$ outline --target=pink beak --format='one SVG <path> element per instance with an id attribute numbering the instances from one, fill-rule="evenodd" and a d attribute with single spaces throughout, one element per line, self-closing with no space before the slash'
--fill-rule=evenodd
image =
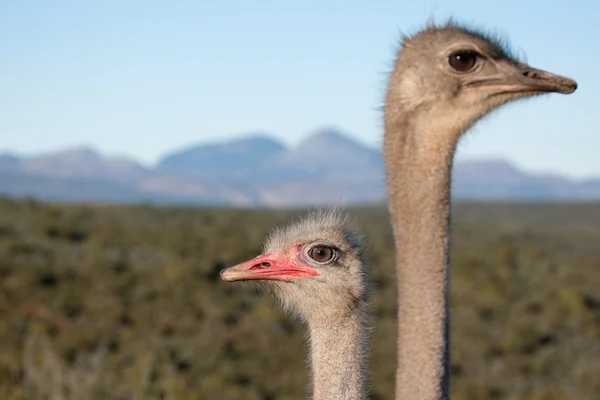
<path id="1" fill-rule="evenodd" d="M 219 274 L 224 281 L 261 280 L 275 280 L 291 282 L 299 278 L 312 277 L 320 275 L 316 269 L 301 265 L 294 264 L 290 258 L 279 258 L 274 254 L 263 254 L 253 259 L 222 270 Z"/>

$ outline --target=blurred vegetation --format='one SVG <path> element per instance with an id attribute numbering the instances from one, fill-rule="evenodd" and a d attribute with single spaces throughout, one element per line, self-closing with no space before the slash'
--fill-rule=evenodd
<path id="1" fill-rule="evenodd" d="M 250 211 L 219 209 L 165 208 L 144 206 L 54 205 L 25 201 L 0 200 L 0 399 L 210 399 L 283 400 L 303 398 L 307 381 L 302 329 L 277 309 L 269 297 L 253 292 L 239 284 L 226 284 L 219 279 L 220 269 L 259 254 L 263 237 L 272 225 L 282 223 L 301 211 Z M 600 205 L 462 204 L 454 206 L 452 293 L 452 393 L 454 399 L 600 399 Z M 352 209 L 368 234 L 373 254 L 375 329 L 371 367 L 373 399 L 393 399 L 395 359 L 395 294 L 392 238 L 385 208 Z"/>

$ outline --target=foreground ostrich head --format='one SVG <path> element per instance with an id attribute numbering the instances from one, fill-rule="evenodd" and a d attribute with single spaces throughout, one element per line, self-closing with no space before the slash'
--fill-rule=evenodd
<path id="1" fill-rule="evenodd" d="M 266 243 L 263 254 L 251 260 L 223 270 L 220 275 L 224 281 L 251 281 L 272 292 L 284 307 L 302 320 L 307 325 L 310 350 L 313 400 L 364 400 L 366 396 L 366 369 L 369 315 L 368 298 L 368 266 L 361 236 L 355 226 L 344 216 L 336 210 L 314 212 L 295 223 L 273 231 Z"/>
<path id="2" fill-rule="evenodd" d="M 362 237 L 358 230 L 346 217 L 336 210 L 323 210 L 315 212 L 292 224 L 275 230 L 271 233 L 265 244 L 263 254 L 253 259 L 221 271 L 221 278 L 226 281 L 256 281 L 261 288 L 271 291 L 281 302 L 283 306 L 305 320 L 312 318 L 327 318 L 333 315 L 346 314 L 368 300 L 368 271 Z"/>

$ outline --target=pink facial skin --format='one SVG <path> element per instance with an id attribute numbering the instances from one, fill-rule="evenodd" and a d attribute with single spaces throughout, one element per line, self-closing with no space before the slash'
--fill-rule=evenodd
<path id="1" fill-rule="evenodd" d="M 222 270 L 220 274 L 222 279 L 226 281 L 257 280 L 261 279 L 266 280 L 275 280 L 292 282 L 300 278 L 305 278 L 319 276 L 319 271 L 315 269 L 302 264 L 298 256 L 298 252 L 294 251 L 292 255 L 282 257 L 277 253 L 269 253 L 261 255 L 253 259 Z"/>

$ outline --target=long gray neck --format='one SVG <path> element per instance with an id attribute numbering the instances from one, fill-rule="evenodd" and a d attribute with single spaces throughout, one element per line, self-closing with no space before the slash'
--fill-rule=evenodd
<path id="1" fill-rule="evenodd" d="M 452 161 L 459 132 L 438 134 L 446 128 L 435 121 L 424 119 L 410 123 L 406 120 L 395 120 L 386 116 L 385 155 L 390 206 L 396 251 L 398 302 L 398 361 L 396 375 L 396 400 L 439 400 L 449 398 L 449 325 L 448 302 L 450 199 L 450 188 Z"/>
<path id="2" fill-rule="evenodd" d="M 361 400 L 366 399 L 367 325 L 367 305 L 362 309 L 358 308 L 345 314 L 317 320 L 309 320 L 308 325 L 310 336 L 311 371 L 313 380 L 313 400 Z"/>

